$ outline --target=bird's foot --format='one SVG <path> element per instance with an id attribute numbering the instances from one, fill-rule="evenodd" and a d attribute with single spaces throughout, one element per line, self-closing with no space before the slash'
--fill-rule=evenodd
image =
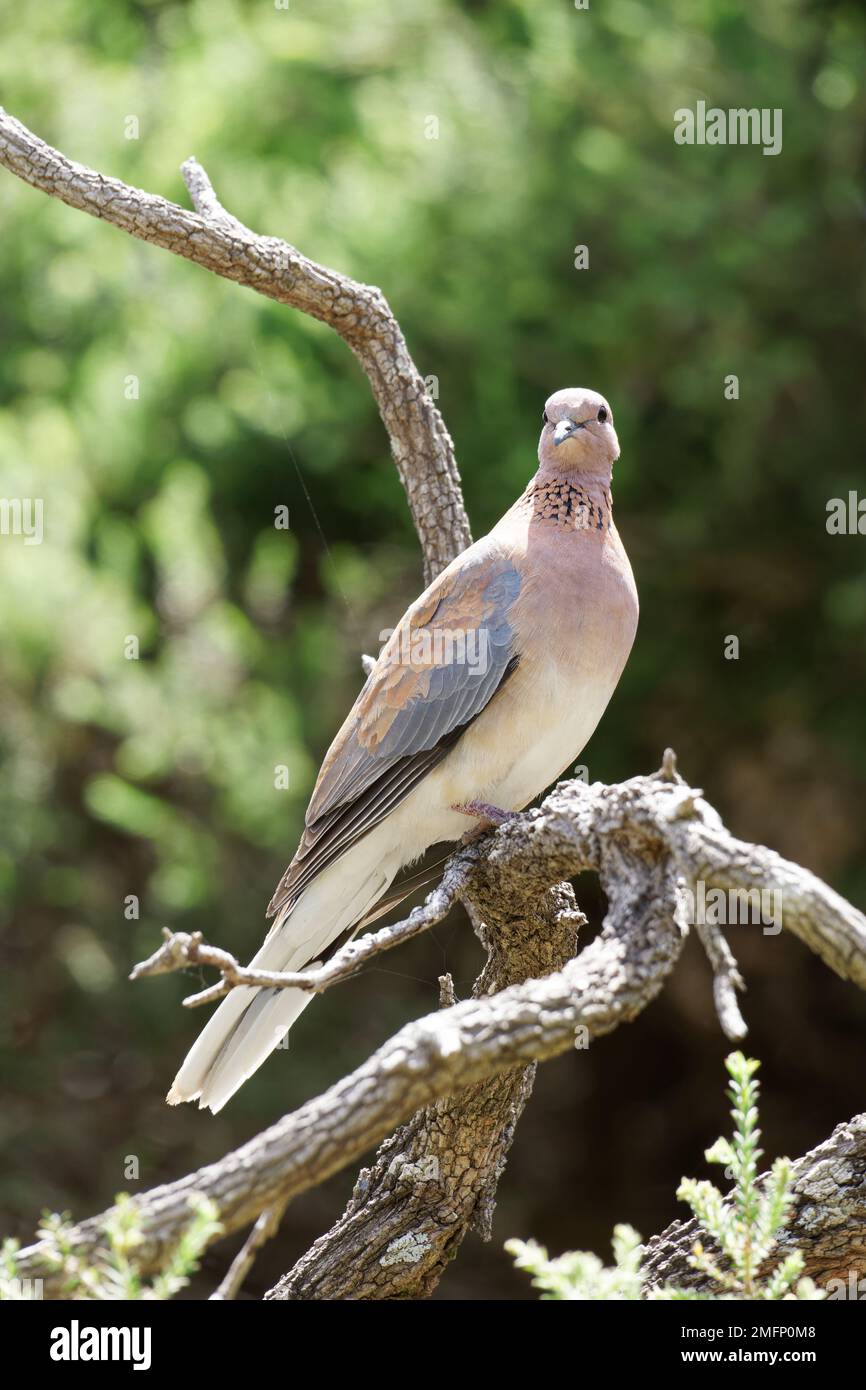
<path id="1" fill-rule="evenodd" d="M 519 812 L 506 810 L 482 801 L 473 800 L 466 803 L 458 803 L 452 804 L 451 809 L 462 814 L 476 818 L 481 822 L 479 826 L 468 832 L 462 837 L 462 842 L 467 845 L 488 831 L 492 827 L 499 827 L 518 816 Z"/>

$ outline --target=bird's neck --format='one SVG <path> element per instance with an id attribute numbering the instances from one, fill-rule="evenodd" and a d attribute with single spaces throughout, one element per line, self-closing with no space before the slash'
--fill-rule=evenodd
<path id="1" fill-rule="evenodd" d="M 524 495 L 525 503 L 531 508 L 534 519 L 553 521 L 568 529 L 583 530 L 609 530 L 612 525 L 612 505 L 610 477 L 571 473 L 558 474 L 548 469 L 540 469 L 530 482 Z"/>

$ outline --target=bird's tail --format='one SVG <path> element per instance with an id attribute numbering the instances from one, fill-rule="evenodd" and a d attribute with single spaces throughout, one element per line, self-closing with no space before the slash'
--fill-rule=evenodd
<path id="1" fill-rule="evenodd" d="M 216 1113 L 284 1040 L 291 1026 L 315 996 L 312 992 L 296 989 L 237 986 L 223 1000 L 188 1053 L 166 1098 L 170 1105 L 192 1100 Z M 316 968 L 330 944 L 345 933 L 357 930 L 389 885 L 391 875 L 379 867 L 359 882 L 345 866 L 334 865 L 311 884 L 288 914 L 278 917 L 263 945 L 251 962 L 253 968 L 283 972 Z"/>
<path id="2" fill-rule="evenodd" d="M 285 1038 L 290 1027 L 314 997 L 313 993 L 294 989 L 269 989 L 238 986 L 222 1001 L 187 1055 L 167 1096 L 168 1104 L 198 1100 L 200 1106 L 217 1113 Z M 266 941 L 251 963 L 254 968 L 273 970 L 293 970 L 306 964 L 305 952 L 297 963 L 285 959 L 285 948 L 277 933 Z"/>

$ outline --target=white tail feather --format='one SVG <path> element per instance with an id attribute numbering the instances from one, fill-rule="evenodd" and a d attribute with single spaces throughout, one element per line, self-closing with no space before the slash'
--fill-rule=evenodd
<path id="1" fill-rule="evenodd" d="M 222 1001 L 187 1055 L 166 1098 L 169 1104 L 198 1100 L 200 1106 L 216 1113 L 279 1045 L 299 1015 L 315 996 L 310 992 L 294 989 L 272 989 L 238 986 Z M 316 967 L 319 955 L 335 938 L 361 920 L 386 889 L 393 876 L 379 867 L 371 874 L 368 863 L 360 885 L 354 882 L 346 861 L 354 857 L 352 853 L 313 882 L 286 918 L 278 919 L 250 965 L 272 971 L 293 971 Z"/>

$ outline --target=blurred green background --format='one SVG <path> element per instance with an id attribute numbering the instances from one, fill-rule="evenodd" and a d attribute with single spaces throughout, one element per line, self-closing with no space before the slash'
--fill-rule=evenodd
<path id="1" fill-rule="evenodd" d="M 738 836 L 769 843 L 866 905 L 863 804 L 866 787 L 866 537 L 827 535 L 826 502 L 864 484 L 864 18 L 856 4 L 773 0 L 606 0 L 580 12 L 567 0 L 313 0 L 179 3 L 63 0 L 19 14 L 3 0 L 0 101 L 69 157 L 185 203 L 179 163 L 194 152 L 237 217 L 386 292 L 455 438 L 474 535 L 483 534 L 531 476 L 544 396 L 564 384 L 590 384 L 612 400 L 623 452 L 614 477 L 617 518 L 641 589 L 642 623 L 626 676 L 583 759 L 595 781 L 654 769 L 668 743 Z M 481 954 L 462 915 L 315 1004 L 291 1038 L 219 1117 L 165 1108 L 162 1097 L 203 1018 L 179 1008 L 197 975 L 128 984 L 129 967 L 156 947 L 161 926 L 197 930 L 246 958 L 260 942 L 265 903 L 294 849 L 318 761 L 362 682 L 360 659 L 420 588 L 419 552 L 371 393 L 350 351 L 324 327 L 69 209 L 0 172 L 0 496 L 45 499 L 44 544 L 0 536 L 0 1033 L 2 1040 L 0 1229 L 28 1239 L 43 1206 L 85 1214 L 220 1155 L 357 1065 L 404 1021 L 436 1007 L 439 972 L 468 994 Z M 727 1049 L 713 1017 L 708 967 L 693 942 L 663 997 L 630 1028 L 543 1068 L 503 1181 L 493 1244 L 470 1239 L 441 1285 L 442 1298 L 527 1297 L 500 1246 L 512 1234 L 605 1252 L 613 1222 L 627 1219 L 648 1235 L 674 1217 L 681 1174 L 704 1175 L 703 1149 L 726 1125 L 721 1059 Z M 798 1154 L 863 1105 L 865 1001 L 793 940 L 742 927 L 729 933 L 748 980 L 749 1052 L 762 1058 L 768 1151 Z M 673 111 L 697 103 L 783 109 L 784 151 L 675 146 Z M 342 1210 L 353 1172 L 298 1200 L 247 1286 L 259 1294 Z M 232 1251 L 225 1244 L 209 1254 L 197 1292 L 212 1288 Z M 586 882 L 580 900 L 597 923 L 599 890 Z M 275 765 L 289 767 L 290 789 L 274 790 Z M 727 635 L 740 637 L 739 661 L 723 658 Z M 574 269 L 574 246 L 589 247 L 589 270 Z M 739 376 L 739 400 L 725 400 L 724 378 Z M 289 532 L 272 525 L 279 505 L 290 508 Z M 127 1156 L 140 1160 L 139 1182 L 125 1180 Z M 139 637 L 140 660 L 125 659 L 127 636 Z"/>

